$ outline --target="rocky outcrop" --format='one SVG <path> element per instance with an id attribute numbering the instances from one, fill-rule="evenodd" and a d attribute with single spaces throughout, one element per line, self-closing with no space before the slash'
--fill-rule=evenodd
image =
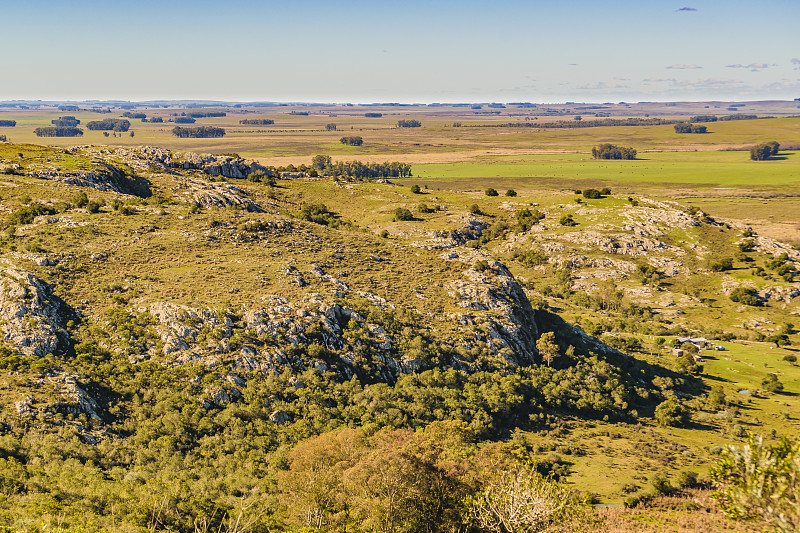
<path id="1" fill-rule="evenodd" d="M 69 335 L 66 329 L 67 323 L 76 318 L 75 312 L 53 293 L 48 285 L 31 274 L 8 266 L 0 266 L 0 318 L 4 344 L 27 356 L 41 357 L 49 353 L 62 353 L 69 348 Z"/>
<path id="2" fill-rule="evenodd" d="M 171 158 L 167 159 L 164 164 L 172 168 L 178 168 L 186 170 L 201 170 L 212 176 L 220 176 L 233 179 L 245 179 L 251 173 L 259 172 L 272 177 L 273 172 L 256 161 L 242 158 L 226 156 L 216 156 L 209 154 L 199 154 L 191 152 L 173 154 Z"/>
<path id="3" fill-rule="evenodd" d="M 263 208 L 259 204 L 252 200 L 244 190 L 232 184 L 208 182 L 196 179 L 186 178 L 177 193 L 186 200 L 200 207 L 207 208 L 213 207 L 218 208 L 237 206 L 251 212 L 263 212 Z"/>
<path id="4" fill-rule="evenodd" d="M 477 262 L 468 270 L 464 272 L 463 279 L 449 283 L 450 295 L 457 299 L 460 306 L 465 308 L 486 311 L 477 321 L 485 326 L 490 350 L 505 357 L 508 362 L 516 365 L 534 363 L 538 352 L 535 344 L 539 334 L 534 311 L 524 291 L 513 276 L 503 264 L 486 257 L 480 264 L 480 270 L 476 270 Z M 456 258 L 464 260 L 468 256 Z"/>
<path id="5" fill-rule="evenodd" d="M 104 421 L 103 411 L 99 402 L 94 395 L 89 392 L 89 387 L 81 382 L 80 376 L 66 373 L 54 373 L 49 376 L 49 380 L 55 385 L 56 391 L 67 401 L 55 404 L 49 408 L 57 412 L 64 412 L 74 414 L 79 414 L 84 413 L 88 416 L 99 421 Z"/>

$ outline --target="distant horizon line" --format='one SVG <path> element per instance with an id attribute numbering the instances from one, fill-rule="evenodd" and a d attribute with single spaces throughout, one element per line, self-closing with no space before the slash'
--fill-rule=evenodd
<path id="1" fill-rule="evenodd" d="M 799 102 L 800 98 L 786 99 L 725 100 L 721 99 L 701 100 L 659 100 L 604 102 L 578 101 L 541 102 L 525 101 L 449 101 L 427 102 L 341 102 L 262 100 L 227 100 L 200 98 L 195 99 L 189 98 L 179 99 L 161 98 L 159 99 L 127 100 L 123 99 L 12 99 L 0 100 L 0 108 L 21 105 L 56 106 L 61 105 L 123 105 L 136 106 L 173 104 L 180 105 L 195 104 L 229 106 L 268 106 L 272 107 L 291 106 L 322 106 L 345 107 L 355 106 L 370 107 L 459 106 L 484 105 L 527 105 L 531 106 L 546 105 L 620 105 L 643 104 L 664 104 L 719 103 L 728 104 L 732 103 Z"/>

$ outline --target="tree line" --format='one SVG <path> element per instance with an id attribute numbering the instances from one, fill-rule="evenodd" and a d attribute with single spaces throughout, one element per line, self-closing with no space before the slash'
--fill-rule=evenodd
<path id="1" fill-rule="evenodd" d="M 227 112 L 208 111 L 210 112 L 189 112 L 185 115 L 192 118 L 206 118 L 223 117 L 227 116 Z"/>
<path id="2" fill-rule="evenodd" d="M 35 135 L 42 137 L 69 137 L 82 136 L 84 132 L 80 128 L 65 126 L 47 126 L 43 127 L 39 127 L 34 130 Z"/>
<path id="3" fill-rule="evenodd" d="M 274 120 L 270 119 L 243 119 L 239 121 L 239 124 L 244 125 L 270 125 L 274 124 Z"/>
<path id="4" fill-rule="evenodd" d="M 223 128 L 207 126 L 191 127 L 184 127 L 176 126 L 171 131 L 173 135 L 182 138 L 212 138 L 223 137 L 226 133 L 225 129 Z"/>
<path id="5" fill-rule="evenodd" d="M 14 120 L 0 120 L 0 127 L 15 127 L 16 125 L 16 121 Z"/>
<path id="6" fill-rule="evenodd" d="M 97 121 L 91 121 L 85 124 L 88 130 L 112 130 L 116 132 L 126 132 L 130 127 L 130 122 L 126 119 L 105 119 Z"/>
<path id="7" fill-rule="evenodd" d="M 328 176 L 344 176 L 356 178 L 368 178 L 366 179 L 393 177 L 411 177 L 411 166 L 405 163 L 396 162 L 376 163 L 363 163 L 359 161 L 341 161 L 333 162 L 330 156 L 322 155 L 316 155 L 312 160 L 312 168 L 317 171 L 319 175 Z"/>

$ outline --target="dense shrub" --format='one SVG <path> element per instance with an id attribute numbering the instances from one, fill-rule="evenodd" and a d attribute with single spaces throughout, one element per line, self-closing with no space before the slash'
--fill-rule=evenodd
<path id="1" fill-rule="evenodd" d="M 485 191 L 486 196 L 498 196 L 498 194 L 499 194 L 497 190 L 493 188 L 487 188 Z"/>
<path id="2" fill-rule="evenodd" d="M 8 218 L 8 223 L 14 225 L 29 224 L 33 222 L 36 216 L 45 215 L 50 215 L 55 214 L 55 209 L 51 207 L 43 205 L 39 203 L 31 203 L 33 204 L 17 209 L 11 213 Z"/>
<path id="3" fill-rule="evenodd" d="M 670 397 L 656 407 L 655 414 L 655 418 L 659 425 L 666 427 L 669 426 L 682 427 L 688 424 L 690 420 L 690 412 L 688 408 L 682 404 L 674 397 Z"/>
<path id="4" fill-rule="evenodd" d="M 411 193 L 415 194 L 419 194 L 421 193 L 421 189 L 419 185 L 415 184 L 413 185 L 412 185 L 410 189 Z"/>
<path id="5" fill-rule="evenodd" d="M 762 380 L 761 385 L 763 389 L 769 392 L 776 393 L 783 392 L 784 386 L 778 379 L 777 375 L 773 373 L 770 373 Z"/>
<path id="6" fill-rule="evenodd" d="M 717 261 L 711 262 L 709 266 L 710 270 L 714 272 L 720 272 L 729 270 L 733 269 L 733 258 L 724 258 Z"/>
<path id="7" fill-rule="evenodd" d="M 559 219 L 559 223 L 563 226 L 575 226 L 578 224 L 573 218 L 572 214 L 565 214 Z"/>
<path id="8" fill-rule="evenodd" d="M 729 298 L 734 302 L 740 303 L 751 306 L 761 306 L 762 302 L 759 297 L 756 289 L 745 287 L 737 287 L 730 292 Z"/>
<path id="9" fill-rule="evenodd" d="M 393 221 L 409 221 L 414 220 L 413 213 L 409 209 L 405 208 L 396 208 L 394 211 L 394 216 Z"/>
<path id="10" fill-rule="evenodd" d="M 583 189 L 582 194 L 585 198 L 590 199 L 598 199 L 602 197 L 602 196 L 599 190 L 591 188 L 587 189 Z"/>
<path id="11" fill-rule="evenodd" d="M 516 212 L 517 226 L 521 232 L 529 231 L 532 226 L 536 224 L 541 220 L 545 218 L 544 214 L 535 209 L 532 211 L 526 208 Z"/>
<path id="12" fill-rule="evenodd" d="M 510 197 L 515 197 L 517 196 L 517 192 L 515 190 L 511 189 L 510 189 L 506 191 L 505 196 Z"/>

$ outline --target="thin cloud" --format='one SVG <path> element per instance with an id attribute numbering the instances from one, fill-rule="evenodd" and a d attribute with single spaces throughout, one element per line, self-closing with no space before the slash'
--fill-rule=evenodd
<path id="1" fill-rule="evenodd" d="M 794 67 L 796 70 L 800 70 L 800 58 L 792 58 L 791 61 L 792 64 L 796 66 Z"/>
<path id="2" fill-rule="evenodd" d="M 614 82 L 597 82 L 594 83 L 583 85 L 576 87 L 577 89 L 582 90 L 591 90 L 612 89 L 627 88 L 630 86 Z"/>
<path id="3" fill-rule="evenodd" d="M 724 88 L 743 88 L 748 87 L 740 80 L 725 79 L 713 78 L 704 78 L 706 79 L 683 80 L 677 80 L 673 82 L 673 86 L 695 89 Z"/>
<path id="4" fill-rule="evenodd" d="M 697 9 L 696 8 L 688 7 L 683 7 L 676 10 L 679 12 L 690 12 L 697 11 Z"/>
<path id="5" fill-rule="evenodd" d="M 752 63 L 747 65 L 739 64 L 734 64 L 726 65 L 727 68 L 741 68 L 754 70 L 758 70 L 767 68 L 773 65 L 771 65 L 762 62 L 758 63 Z"/>
<path id="6" fill-rule="evenodd" d="M 704 68 L 700 66 L 695 64 L 674 64 L 666 67 L 664 68 L 669 69 L 699 69 Z"/>

